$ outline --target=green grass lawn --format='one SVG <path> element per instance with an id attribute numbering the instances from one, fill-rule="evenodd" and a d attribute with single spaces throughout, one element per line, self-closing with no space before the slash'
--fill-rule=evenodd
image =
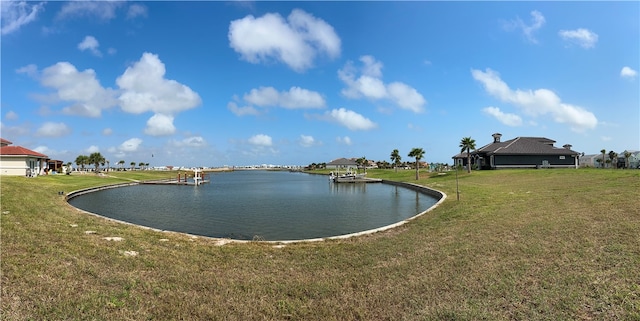
<path id="1" fill-rule="evenodd" d="M 419 183 L 448 193 L 448 199 L 435 210 L 396 229 L 360 237 L 316 243 L 299 243 L 279 247 L 265 243 L 227 244 L 220 246 L 216 240 L 144 229 L 84 214 L 68 205 L 58 191 L 68 192 L 87 187 L 136 180 L 168 177 L 174 174 L 147 172 L 115 172 L 116 178 L 85 175 L 0 178 L 1 294 L 1 320 L 559 320 L 640 320 L 640 170 L 559 169 L 555 170 L 508 170 L 459 172 L 460 202 L 456 201 L 456 180 L 453 172 L 442 175 L 421 172 Z M 413 170 L 369 170 L 368 176 L 416 183 Z M 104 237 L 121 237 L 122 241 L 108 241 Z"/>

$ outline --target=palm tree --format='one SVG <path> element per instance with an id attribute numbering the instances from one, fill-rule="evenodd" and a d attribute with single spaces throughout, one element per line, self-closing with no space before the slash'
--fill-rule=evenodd
<path id="1" fill-rule="evenodd" d="M 138 165 L 142 171 L 143 169 L 144 171 L 144 167 L 145 163 L 144 162 L 140 162 Z"/>
<path id="2" fill-rule="evenodd" d="M 81 166 L 81 170 L 84 171 L 84 166 L 88 164 L 89 164 L 89 157 L 85 155 L 80 155 L 76 158 L 75 162 L 80 168 Z"/>
<path id="3" fill-rule="evenodd" d="M 131 168 L 131 170 L 134 170 L 135 168 L 136 163 L 135 162 L 131 162 L 130 164 Z"/>
<path id="4" fill-rule="evenodd" d="M 124 160 L 123 160 L 119 160 L 118 164 L 120 167 L 121 170 L 123 166 L 124 166 L 125 162 Z"/>
<path id="5" fill-rule="evenodd" d="M 413 148 L 408 155 L 408 157 L 415 157 L 416 161 L 415 167 L 416 169 L 416 180 L 420 179 L 419 178 L 419 162 L 424 156 L 425 151 L 421 148 Z"/>
<path id="6" fill-rule="evenodd" d="M 612 168 L 617 168 L 617 160 L 618 154 L 613 151 L 610 151 L 608 154 L 611 161 L 610 161 L 612 165 Z"/>
<path id="7" fill-rule="evenodd" d="M 95 168 L 95 172 L 98 173 L 99 171 L 99 167 L 101 163 L 104 164 L 105 160 L 105 159 L 99 152 L 95 152 L 89 155 L 89 162 L 90 164 L 94 164 Z"/>
<path id="8" fill-rule="evenodd" d="M 358 167 L 362 167 L 363 168 L 365 173 L 366 173 L 366 169 L 367 161 L 365 156 L 362 157 L 357 159 L 356 160 L 357 165 L 358 163 Z"/>
<path id="9" fill-rule="evenodd" d="M 470 150 L 474 150 L 476 149 L 475 140 L 470 137 L 463 137 L 463 138 L 460 143 L 459 147 L 461 148 L 461 153 L 465 151 L 466 149 L 467 155 L 467 168 L 469 174 L 471 171 L 470 154 Z"/>
<path id="10" fill-rule="evenodd" d="M 603 149 L 600 151 L 602 154 L 602 158 L 601 165 L 602 163 L 602 168 L 605 168 L 605 157 L 606 151 L 607 150 Z"/>
<path id="11" fill-rule="evenodd" d="M 390 155 L 390 158 L 394 165 L 395 172 L 397 173 L 397 165 L 400 164 L 401 160 L 401 157 L 399 153 L 398 149 L 394 149 Z"/>
<path id="12" fill-rule="evenodd" d="M 631 156 L 632 155 L 631 152 L 627 151 L 624 152 L 625 164 L 625 168 L 629 169 L 628 168 L 630 167 L 629 160 L 629 159 Z"/>

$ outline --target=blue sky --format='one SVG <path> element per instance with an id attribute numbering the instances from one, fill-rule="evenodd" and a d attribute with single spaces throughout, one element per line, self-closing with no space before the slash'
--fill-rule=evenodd
<path id="1" fill-rule="evenodd" d="M 451 163 L 462 137 L 471 136 L 479 147 L 491 142 L 493 132 L 502 133 L 505 140 L 521 136 L 543 136 L 557 141 L 556 146 L 572 144 L 574 150 L 588 154 L 606 150 L 640 149 L 640 90 L 638 74 L 640 67 L 640 2 L 164 2 L 31 2 L 2 0 L 1 46 L 1 134 L 4 139 L 64 161 L 74 161 L 77 156 L 98 152 L 111 162 L 146 162 L 153 166 L 212 166 L 266 164 L 297 165 L 325 162 L 344 156 L 388 161 L 391 151 L 398 148 L 405 161 L 412 147 L 424 148 L 427 162 Z"/>

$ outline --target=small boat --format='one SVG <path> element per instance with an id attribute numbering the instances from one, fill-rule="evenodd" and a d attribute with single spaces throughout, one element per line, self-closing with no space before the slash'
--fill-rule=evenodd
<path id="1" fill-rule="evenodd" d="M 343 174 L 335 174 L 331 172 L 329 177 L 331 181 L 336 182 L 351 182 L 356 181 L 356 180 L 365 178 L 366 174 L 367 173 L 359 174 L 351 172 L 347 172 Z"/>

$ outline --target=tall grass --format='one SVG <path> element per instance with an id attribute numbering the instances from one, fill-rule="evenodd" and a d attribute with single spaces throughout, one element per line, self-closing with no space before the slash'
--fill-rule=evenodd
<path id="1" fill-rule="evenodd" d="M 395 230 L 344 240 L 276 246 L 263 243 L 223 244 L 216 240 L 148 230 L 83 214 L 68 205 L 57 192 L 136 179 L 151 179 L 153 174 L 117 173 L 118 179 L 91 175 L 53 176 L 34 178 L 2 177 L 0 201 L 2 306 L 1 320 L 368 320 L 640 320 L 640 203 L 637 196 L 640 185 L 640 171 L 622 170 L 501 170 L 495 171 L 459 172 L 460 201 L 455 201 L 456 183 L 454 172 L 441 175 L 422 172 L 418 183 L 444 191 L 450 196 L 439 208 Z M 372 170 L 368 176 L 414 182 L 414 171 Z M 122 237 L 122 241 L 107 241 L 104 237 Z"/>

